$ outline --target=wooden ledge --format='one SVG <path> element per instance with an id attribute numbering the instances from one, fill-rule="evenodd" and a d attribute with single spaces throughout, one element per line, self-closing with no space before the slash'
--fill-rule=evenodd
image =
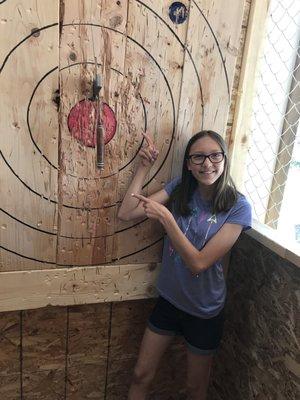
<path id="1" fill-rule="evenodd" d="M 287 242 L 286 238 L 285 238 L 277 231 L 257 221 L 253 221 L 253 228 L 245 233 L 253 238 L 278 255 L 282 258 L 294 264 L 295 266 L 300 267 L 300 250 L 298 246 L 291 247 L 291 244 Z"/>
<path id="2" fill-rule="evenodd" d="M 40 308 L 47 306 L 63 306 L 96 303 L 149 298 L 157 296 L 154 285 L 161 264 L 151 263 L 145 264 L 119 265 L 107 265 L 92 267 L 83 267 L 43 270 L 22 271 L 4 272 L 0 273 L 0 312 Z"/>

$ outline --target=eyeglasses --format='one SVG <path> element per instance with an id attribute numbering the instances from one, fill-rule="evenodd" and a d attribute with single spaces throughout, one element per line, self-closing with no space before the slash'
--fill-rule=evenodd
<path id="1" fill-rule="evenodd" d="M 224 153 L 222 152 L 216 152 L 207 155 L 198 153 L 189 155 L 188 158 L 193 164 L 200 165 L 204 163 L 207 157 L 211 162 L 212 163 L 220 163 L 224 158 Z"/>

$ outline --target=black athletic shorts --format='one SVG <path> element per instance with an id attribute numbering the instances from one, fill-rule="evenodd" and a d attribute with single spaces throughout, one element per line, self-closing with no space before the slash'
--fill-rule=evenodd
<path id="1" fill-rule="evenodd" d="M 157 302 L 148 321 L 148 325 L 149 329 L 158 334 L 174 336 L 179 335 L 183 336 L 187 344 L 189 350 L 194 353 L 206 355 L 213 354 L 217 351 L 222 337 L 224 320 L 224 309 L 217 316 L 206 319 L 191 315 L 177 308 L 162 297 L 159 297 Z"/>

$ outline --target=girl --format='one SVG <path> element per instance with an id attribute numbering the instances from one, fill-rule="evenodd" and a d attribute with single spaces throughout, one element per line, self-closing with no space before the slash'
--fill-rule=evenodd
<path id="1" fill-rule="evenodd" d="M 205 400 L 209 379 L 212 360 L 221 340 L 223 324 L 223 313 L 226 291 L 222 260 L 232 247 L 243 230 L 251 228 L 251 208 L 244 196 L 237 192 L 229 174 L 229 162 L 225 143 L 220 135 L 212 131 L 200 131 L 190 139 L 187 145 L 183 161 L 182 176 L 171 181 L 161 190 L 146 198 L 140 194 L 146 176 L 158 153 L 150 137 L 145 134 L 147 146 L 140 151 L 141 161 L 122 203 L 118 215 L 120 219 L 128 221 L 143 216 L 158 220 L 163 226 L 167 234 L 164 245 L 161 271 L 157 284 L 157 289 L 160 296 L 150 318 L 143 338 L 128 397 L 129 400 L 145 400 L 148 389 L 157 369 L 161 357 L 175 335 L 179 334 L 183 336 L 187 346 L 187 386 L 192 400 Z"/>

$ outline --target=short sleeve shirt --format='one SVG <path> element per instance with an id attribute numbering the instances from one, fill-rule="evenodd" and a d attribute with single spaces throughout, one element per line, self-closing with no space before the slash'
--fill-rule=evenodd
<path id="1" fill-rule="evenodd" d="M 159 294 L 178 308 L 192 315 L 204 318 L 210 318 L 217 315 L 221 311 L 224 306 L 226 294 L 226 287 L 223 270 L 222 260 L 219 260 L 207 269 L 197 275 L 193 274 L 185 265 L 179 254 L 175 251 L 168 237 L 166 235 L 164 242 L 162 265 L 161 271 L 158 278 L 157 287 Z M 191 215 L 185 217 L 173 215 L 178 225 L 184 234 L 197 249 L 201 250 L 210 239 L 225 223 L 238 224 L 242 226 L 243 230 L 251 228 L 251 207 L 245 196 L 239 194 L 236 202 L 230 210 L 214 214 L 211 213 L 211 203 L 202 199 L 200 193 L 196 189 L 189 204 L 192 211 Z M 177 178 L 166 184 L 165 189 L 169 196 L 175 187 L 181 180 Z"/>

